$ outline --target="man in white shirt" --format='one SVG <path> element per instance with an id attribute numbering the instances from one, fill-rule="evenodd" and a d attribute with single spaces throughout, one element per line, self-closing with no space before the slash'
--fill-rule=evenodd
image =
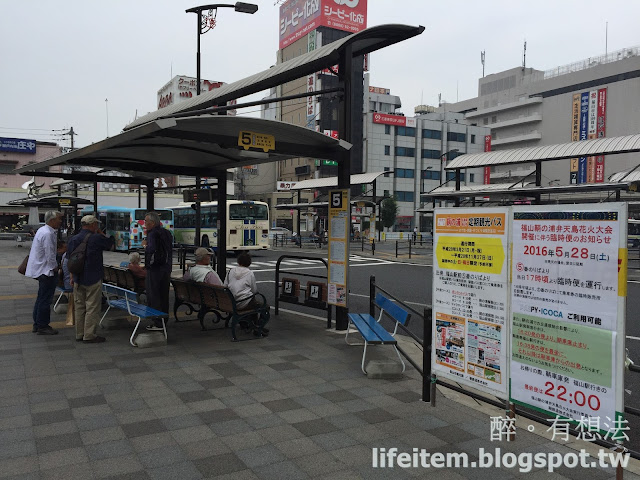
<path id="1" fill-rule="evenodd" d="M 63 216 L 60 211 L 47 211 L 45 215 L 45 225 L 39 228 L 34 237 L 25 274 L 27 276 L 38 280 L 39 284 L 38 294 L 33 311 L 33 332 L 39 335 L 54 335 L 59 332 L 50 326 L 50 308 L 58 281 L 58 265 L 56 257 L 57 249 L 57 231 L 62 224 Z"/>
<path id="2" fill-rule="evenodd" d="M 183 280 L 187 281 L 192 280 L 198 282 L 202 282 L 213 285 L 222 285 L 222 281 L 211 265 L 211 257 L 214 253 L 210 250 L 204 247 L 200 247 L 195 250 L 195 255 L 196 265 L 192 266 L 183 276 Z"/>

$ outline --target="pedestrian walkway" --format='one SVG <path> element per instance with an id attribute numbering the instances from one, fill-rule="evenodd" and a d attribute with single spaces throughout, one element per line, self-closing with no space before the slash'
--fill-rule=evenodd
<path id="1" fill-rule="evenodd" d="M 56 337 L 8 332 L 0 323 L 0 478 L 81 479 L 187 479 L 210 478 L 243 479 L 367 478 L 414 478 L 436 473 L 440 478 L 505 479 L 523 476 L 516 468 L 471 468 L 471 462 L 480 462 L 480 448 L 516 454 L 555 453 L 571 454 L 574 449 L 530 432 L 519 423 L 516 442 L 490 441 L 490 417 L 504 414 L 493 407 L 472 407 L 472 400 L 439 395 L 436 408 L 420 401 L 421 379 L 411 366 L 401 379 L 372 380 L 360 372 L 361 348 L 346 346 L 343 335 L 324 328 L 324 321 L 286 311 L 272 318 L 269 338 L 231 343 L 229 332 L 222 329 L 201 332 L 198 322 L 169 323 L 169 345 L 147 349 L 135 349 L 128 344 L 129 329 L 107 330 L 107 343 L 91 345 L 75 342 L 72 330 L 64 327 Z M 381 468 L 381 459 L 395 458 L 384 452 L 413 453 L 416 448 L 430 454 L 458 452 L 467 455 L 469 466 L 435 471 L 435 467 Z M 9 326 L 30 325 L 31 298 L 0 300 L 0 319 Z M 559 466 L 553 475 L 538 467 L 531 470 L 532 478 L 614 478 L 613 469 L 575 470 Z M 10 268 L 0 279 L 5 295 L 35 294 L 36 284 Z M 0 265 L 17 265 L 23 250 L 0 245 Z M 633 462 L 624 478 L 638 479 L 638 462 Z M 63 321 L 63 315 L 53 314 L 53 321 Z M 381 348 L 378 356 L 394 355 Z"/>

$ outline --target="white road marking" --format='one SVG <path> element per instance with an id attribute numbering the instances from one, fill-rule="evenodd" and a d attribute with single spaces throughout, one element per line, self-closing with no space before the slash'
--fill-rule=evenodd
<path id="1" fill-rule="evenodd" d="M 636 340 L 640 341 L 640 337 L 630 336 L 626 336 L 627 339 Z"/>

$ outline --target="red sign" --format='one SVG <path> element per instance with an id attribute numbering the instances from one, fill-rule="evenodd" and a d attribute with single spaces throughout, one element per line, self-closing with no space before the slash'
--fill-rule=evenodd
<path id="1" fill-rule="evenodd" d="M 408 126 L 415 127 L 415 118 L 408 118 L 404 116 L 398 115 L 387 114 L 379 113 L 373 113 L 373 123 L 392 125 L 404 126 Z"/>
<path id="2" fill-rule="evenodd" d="M 383 94 L 390 94 L 390 89 L 386 88 L 377 87 L 373 86 L 369 86 L 369 91 L 370 93 Z"/>
<path id="3" fill-rule="evenodd" d="M 487 152 L 491 151 L 491 135 L 485 135 L 484 140 L 484 151 Z M 484 167 L 484 184 L 490 184 L 490 167 Z"/>
<path id="4" fill-rule="evenodd" d="M 300 39 L 305 35 L 321 26 L 332 28 L 349 32 L 358 32 L 366 28 L 367 0 L 288 0 L 280 6 L 279 47 L 281 49 Z"/>

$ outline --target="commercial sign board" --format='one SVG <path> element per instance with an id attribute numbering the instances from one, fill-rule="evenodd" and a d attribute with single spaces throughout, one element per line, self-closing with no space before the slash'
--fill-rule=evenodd
<path id="1" fill-rule="evenodd" d="M 508 374 L 507 340 L 508 312 L 508 220 L 509 210 L 505 208 L 469 209 L 456 208 L 452 209 L 437 209 L 434 218 L 433 328 L 432 368 L 439 375 L 502 398 L 507 398 Z"/>
<path id="2" fill-rule="evenodd" d="M 607 88 L 574 94 L 572 98 L 572 116 L 571 141 L 578 141 L 605 137 L 606 129 L 606 108 Z M 604 156 L 591 156 L 578 159 L 570 159 L 570 184 L 585 183 L 604 183 Z"/>
<path id="3" fill-rule="evenodd" d="M 176 103 L 181 103 L 197 95 L 197 79 L 192 77 L 184 76 L 176 76 L 162 87 L 157 93 L 158 110 Z M 217 81 L 201 80 L 201 85 L 200 92 L 204 93 L 221 87 L 226 83 Z M 231 105 L 236 103 L 236 100 L 227 103 Z"/>
<path id="4" fill-rule="evenodd" d="M 400 115 L 389 114 L 379 113 L 373 113 L 373 123 L 392 125 L 412 127 L 416 128 L 416 117 L 407 117 Z"/>
<path id="5" fill-rule="evenodd" d="M 370 93 L 383 94 L 389 95 L 390 93 L 390 89 L 386 88 L 377 87 L 373 86 L 369 86 L 369 91 Z"/>
<path id="6" fill-rule="evenodd" d="M 512 235 L 511 331 L 510 386 L 511 401 L 548 413 L 550 418 L 557 416 L 579 421 L 583 418 L 599 418 L 599 430 L 607 431 L 613 429 L 613 423 L 623 412 L 624 329 L 626 286 L 626 231 L 627 208 L 625 203 L 561 206 L 513 206 Z"/>
<path id="7" fill-rule="evenodd" d="M 34 154 L 36 153 L 36 140 L 27 139 L 9 138 L 0 138 L 0 151 L 11 152 Z"/>
<path id="8" fill-rule="evenodd" d="M 288 0 L 280 6 L 279 27 L 279 48 L 282 49 L 306 35 L 319 27 L 323 26 L 353 33 L 366 29 L 367 0 Z"/>
<path id="9" fill-rule="evenodd" d="M 486 152 L 490 152 L 491 150 L 491 135 L 485 135 L 484 138 L 484 151 Z M 490 184 L 490 171 L 491 171 L 490 167 L 484 167 L 484 184 Z"/>
<path id="10" fill-rule="evenodd" d="M 281 191 L 288 191 L 290 190 L 295 186 L 297 182 L 289 181 L 279 181 L 277 182 L 276 183 L 276 190 Z"/>

